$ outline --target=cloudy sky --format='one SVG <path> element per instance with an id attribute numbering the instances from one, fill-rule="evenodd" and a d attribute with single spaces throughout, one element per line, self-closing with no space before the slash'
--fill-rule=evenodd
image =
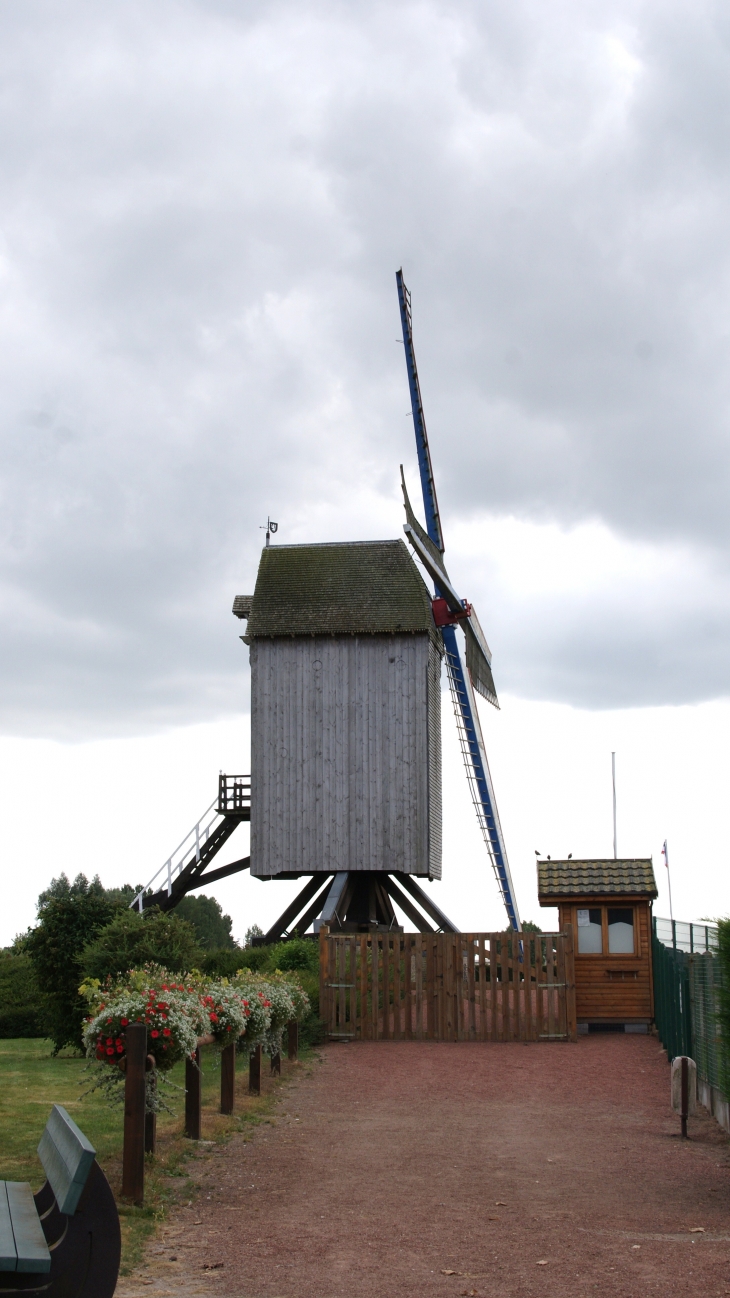
<path id="1" fill-rule="evenodd" d="M 281 542 L 395 537 L 402 526 L 397 465 L 417 482 L 394 274 L 401 264 L 413 296 L 415 340 L 452 576 L 477 607 L 492 647 L 503 711 L 485 717 L 497 791 L 523 912 L 534 913 L 534 851 L 610 852 L 610 749 L 618 748 L 625 853 L 657 853 L 665 836 L 678 844 L 676 892 L 685 918 L 730 909 L 730 886 L 724 883 L 727 702 L 730 685 L 730 435 L 730 17 L 710 0 L 566 0 L 549 6 L 530 0 L 350 4 L 340 0 L 163 0 L 115 5 L 0 1 L 0 197 L 0 755 L 12 900 L 0 941 L 32 921 L 35 895 L 58 868 L 145 879 L 212 798 L 219 766 L 247 767 L 248 671 L 230 601 L 252 590 L 267 512 L 279 521 Z M 501 922 L 462 790 L 447 774 L 447 883 L 456 912 L 480 888 L 486 922 Z M 220 890 L 239 927 L 282 908 L 252 881 Z"/>

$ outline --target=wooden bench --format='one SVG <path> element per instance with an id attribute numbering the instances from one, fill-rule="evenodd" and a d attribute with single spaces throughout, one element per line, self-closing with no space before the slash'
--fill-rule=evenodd
<path id="1" fill-rule="evenodd" d="M 62 1107 L 55 1104 L 37 1149 L 47 1180 L 35 1196 L 28 1183 L 0 1182 L 0 1292 L 43 1294 L 49 1298 L 110 1298 L 114 1294 L 119 1268 L 121 1243 L 118 1213 L 109 1184 L 97 1163 L 94 1148 Z"/>

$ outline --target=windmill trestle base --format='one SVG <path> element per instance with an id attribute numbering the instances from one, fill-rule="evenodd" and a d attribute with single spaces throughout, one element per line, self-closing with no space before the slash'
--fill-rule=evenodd
<path id="1" fill-rule="evenodd" d="M 305 932 L 313 924 L 316 933 L 322 924 L 326 924 L 331 932 L 354 933 L 383 932 L 403 933 L 394 908 L 394 902 L 421 933 L 454 932 L 458 930 L 412 876 L 399 872 L 342 871 L 335 874 L 315 874 L 258 943 L 263 945 Z"/>

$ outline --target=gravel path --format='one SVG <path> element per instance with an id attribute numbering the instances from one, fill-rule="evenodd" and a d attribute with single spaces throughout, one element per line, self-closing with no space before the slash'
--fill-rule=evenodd
<path id="1" fill-rule="evenodd" d="M 327 1046 L 319 1067 L 284 1090 L 273 1124 L 258 1128 L 250 1144 L 238 1137 L 200 1161 L 201 1193 L 193 1208 L 176 1211 L 149 1249 L 147 1267 L 118 1286 L 118 1298 L 207 1295 L 259 1298 L 359 1298 L 549 1295 L 607 1295 L 636 1298 L 662 1292 L 730 1295 L 730 1145 L 725 1135 L 705 1112 L 690 1121 L 690 1142 L 678 1138 L 678 1120 L 668 1107 L 669 1069 L 655 1037 L 615 1036 L 584 1037 L 575 1045 L 368 1043 Z"/>

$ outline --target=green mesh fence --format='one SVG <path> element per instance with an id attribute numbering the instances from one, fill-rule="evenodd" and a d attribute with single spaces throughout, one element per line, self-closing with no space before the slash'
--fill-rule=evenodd
<path id="1" fill-rule="evenodd" d="M 718 1088 L 724 1095 L 728 1095 L 730 1075 L 728 1055 L 720 1035 L 718 1016 L 718 994 L 724 976 L 718 955 L 718 936 L 716 926 L 673 922 L 657 918 L 654 922 L 652 950 L 654 987 L 655 1020 L 660 1039 L 670 1060 L 685 1053 L 695 1059 L 699 1077 Z"/>

